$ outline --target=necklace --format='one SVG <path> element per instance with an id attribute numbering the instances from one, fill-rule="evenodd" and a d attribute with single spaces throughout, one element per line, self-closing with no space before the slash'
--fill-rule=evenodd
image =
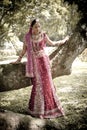
<path id="1" fill-rule="evenodd" d="M 41 33 L 37 34 L 36 35 L 34 34 L 32 35 L 32 39 L 35 40 L 39 40 L 41 37 Z"/>

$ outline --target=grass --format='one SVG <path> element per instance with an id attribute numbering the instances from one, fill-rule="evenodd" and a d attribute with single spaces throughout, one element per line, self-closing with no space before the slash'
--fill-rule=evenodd
<path id="1" fill-rule="evenodd" d="M 51 125 L 51 129 L 50 130 L 55 127 L 55 129 L 59 128 L 59 127 L 64 130 L 77 130 L 86 129 L 87 127 L 87 63 L 82 63 L 77 66 L 75 64 L 77 63 L 74 63 L 73 67 L 72 65 L 72 74 L 67 76 L 61 76 L 54 79 L 53 81 L 56 88 L 58 97 L 60 100 L 65 112 L 65 116 L 64 118 L 52 119 L 52 124 L 51 121 L 47 120 L 49 122 L 46 126 L 46 127 L 50 127 Z M 31 86 L 17 90 L 9 91 L 5 92 L 1 92 L 0 95 L 0 109 L 10 110 L 14 112 L 21 113 L 25 114 L 27 109 L 29 99 L 32 87 L 33 86 Z"/>

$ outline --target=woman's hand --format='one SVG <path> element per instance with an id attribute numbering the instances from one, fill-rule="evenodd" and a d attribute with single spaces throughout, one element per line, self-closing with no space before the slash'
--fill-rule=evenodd
<path id="1" fill-rule="evenodd" d="M 68 39 L 69 41 L 70 36 L 67 36 L 62 40 L 61 45 L 67 43 Z"/>
<path id="2" fill-rule="evenodd" d="M 68 41 L 70 37 L 69 35 L 65 37 L 65 40 Z"/>
<path id="3" fill-rule="evenodd" d="M 20 54 L 20 55 L 16 61 L 11 62 L 11 64 L 16 64 L 20 63 L 22 58 L 26 52 L 27 47 L 25 43 L 23 44 L 23 48 Z"/>
<path id="4" fill-rule="evenodd" d="M 15 61 L 14 61 L 9 64 L 17 64 L 21 62 L 21 57 L 20 57 Z"/>

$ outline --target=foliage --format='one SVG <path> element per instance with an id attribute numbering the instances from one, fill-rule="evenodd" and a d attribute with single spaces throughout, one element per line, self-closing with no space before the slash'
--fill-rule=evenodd
<path id="1" fill-rule="evenodd" d="M 70 34 L 75 27 L 79 19 L 79 15 L 77 11 L 77 6 L 73 5 L 72 6 L 68 6 L 68 5 L 66 2 L 64 5 L 62 0 L 54 1 L 56 0 L 39 0 L 41 1 L 33 0 L 2 0 L 0 3 L 0 27 L 1 29 L 0 36 L 2 43 L 4 38 L 5 41 L 5 39 L 10 40 L 11 36 L 12 38 L 14 34 L 15 35 L 21 40 L 23 40 L 23 36 L 28 29 L 29 24 L 31 19 L 34 17 L 39 17 L 41 20 L 42 26 L 49 34 L 53 39 L 58 34 L 61 39 L 64 35 L 69 34 Z M 55 35 L 54 33 L 55 31 Z"/>
<path id="2" fill-rule="evenodd" d="M 87 0 L 65 0 L 63 1 L 68 1 L 68 3 L 72 5 L 74 2 L 77 6 L 78 4 L 78 11 L 81 12 L 82 16 L 81 22 L 87 24 Z"/>
<path id="3" fill-rule="evenodd" d="M 66 3 L 66 1 L 71 5 L 76 4 L 78 7 L 78 12 L 80 12 L 81 16 L 81 18 L 79 22 L 78 23 L 78 29 L 82 36 L 82 38 L 83 36 L 86 41 L 87 39 L 87 0 L 64 0 Z M 81 27 L 81 28 L 80 29 L 80 27 Z"/>

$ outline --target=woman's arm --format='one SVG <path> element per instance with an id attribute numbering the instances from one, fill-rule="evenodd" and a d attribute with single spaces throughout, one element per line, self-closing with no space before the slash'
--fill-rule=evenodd
<path id="1" fill-rule="evenodd" d="M 55 41 L 50 40 L 50 39 L 46 34 L 46 40 L 47 44 L 51 45 L 52 46 L 59 46 L 64 44 L 69 40 L 69 36 L 66 36 L 63 40 Z"/>
<path id="2" fill-rule="evenodd" d="M 23 43 L 23 48 L 18 58 L 15 62 L 10 62 L 14 64 L 21 62 L 21 60 L 25 53 L 26 53 L 27 47 L 25 43 Z"/>

